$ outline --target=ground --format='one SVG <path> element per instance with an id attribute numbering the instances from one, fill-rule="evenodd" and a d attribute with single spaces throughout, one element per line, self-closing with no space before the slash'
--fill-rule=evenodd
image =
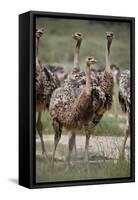
<path id="1" fill-rule="evenodd" d="M 119 154 L 123 139 L 123 137 L 99 136 L 92 136 L 90 141 L 89 150 L 89 161 L 88 163 L 84 161 L 84 151 L 85 137 L 78 135 L 76 141 L 77 149 L 77 153 L 73 152 L 71 165 L 69 168 L 66 162 L 67 149 L 68 137 L 67 135 L 62 135 L 61 139 L 57 148 L 56 158 L 54 168 L 52 165 L 51 157 L 53 149 L 53 139 L 54 141 L 53 135 L 45 135 L 44 138 L 46 149 L 48 156 L 48 160 L 43 160 L 41 154 L 40 141 L 38 137 L 36 140 L 36 144 L 37 148 L 36 155 L 36 181 L 39 182 L 63 181 L 70 180 L 77 180 L 96 179 L 111 178 L 126 177 L 130 177 L 130 139 L 128 139 L 126 147 L 125 156 L 125 160 L 123 161 L 118 160 Z"/>

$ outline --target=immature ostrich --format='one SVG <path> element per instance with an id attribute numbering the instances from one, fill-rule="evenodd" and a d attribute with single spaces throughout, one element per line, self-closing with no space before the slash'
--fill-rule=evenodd
<path id="1" fill-rule="evenodd" d="M 53 157 L 53 162 L 55 156 L 56 148 L 61 136 L 62 129 L 63 125 L 67 130 L 70 130 L 72 134 L 70 135 L 72 136 L 69 141 L 69 152 L 67 158 L 68 161 L 70 161 L 70 157 L 75 141 L 75 129 L 81 127 L 90 119 L 92 111 L 91 100 L 92 102 L 91 95 L 91 80 L 90 75 L 91 71 L 89 66 L 97 62 L 96 61 L 94 57 L 88 57 L 86 60 L 86 84 L 77 98 L 74 94 L 73 88 L 59 88 L 54 91 L 51 98 L 49 110 L 52 122 L 52 125 L 55 132 L 54 146 Z"/>
<path id="2" fill-rule="evenodd" d="M 77 74 L 79 72 L 80 72 L 79 58 L 80 48 L 82 40 L 82 33 L 78 32 L 75 32 L 72 36 L 75 41 L 76 39 L 76 44 L 74 52 L 74 64 L 71 74 L 72 79 L 73 77 L 73 76 Z M 75 152 L 76 150 L 76 141 L 75 143 Z M 73 130 L 73 135 L 75 135 L 74 132 Z M 75 99 L 75 96 L 74 97 Z M 70 132 L 71 134 L 71 131 Z"/>
<path id="3" fill-rule="evenodd" d="M 94 72 L 96 81 L 95 82 L 95 86 L 94 86 L 92 91 L 93 103 L 94 108 L 93 115 L 90 121 L 85 126 L 86 143 L 85 144 L 85 159 L 88 160 L 88 152 L 89 140 L 92 133 L 92 129 L 99 123 L 105 112 L 111 109 L 112 105 L 113 88 L 114 84 L 113 80 L 113 76 L 110 69 L 110 65 L 109 58 L 111 45 L 113 37 L 113 33 L 111 32 L 107 32 L 106 35 L 107 42 L 106 46 L 105 57 L 106 66 L 104 72 Z M 99 100 L 99 98 L 100 96 L 101 100 Z M 99 87 L 99 91 L 98 93 L 98 89 Z"/>
<path id="4" fill-rule="evenodd" d="M 75 32 L 72 36 L 73 39 L 76 40 L 76 44 L 74 52 L 74 64 L 71 72 L 71 76 L 70 78 L 76 79 L 76 77 L 75 77 L 80 71 L 80 64 L 79 59 L 80 53 L 80 49 L 83 37 L 81 32 Z M 76 153 L 76 137 L 74 131 L 72 133 L 70 130 L 70 135 L 73 134 L 75 142 L 74 146 L 75 150 Z M 73 87 L 74 89 L 74 86 Z"/>
<path id="5" fill-rule="evenodd" d="M 44 109 L 45 105 L 44 104 L 44 99 L 39 98 L 42 84 L 41 75 L 41 66 L 40 62 L 38 58 L 39 43 L 40 37 L 41 37 L 43 33 L 43 29 L 36 29 L 35 37 L 36 43 L 36 64 L 35 77 L 36 97 L 36 112 L 38 112 L 38 117 L 36 125 L 37 130 L 40 137 L 41 142 L 42 154 L 43 155 L 45 155 L 45 148 L 43 138 L 42 129 L 43 129 L 41 121 L 41 113 Z"/>
<path id="6" fill-rule="evenodd" d="M 38 57 L 39 44 L 40 38 L 41 37 L 43 33 L 43 29 L 36 29 L 35 38 L 36 52 L 36 62 L 35 77 L 36 91 L 36 96 L 39 91 L 40 87 L 40 76 L 41 68 L 40 63 Z"/>
<path id="7" fill-rule="evenodd" d="M 130 108 L 131 104 L 130 91 L 130 72 L 129 70 L 125 70 L 121 72 L 120 71 L 119 67 L 118 67 L 115 65 L 111 65 L 111 70 L 113 71 L 114 77 L 114 82 L 118 84 L 119 88 L 119 92 L 118 95 L 119 101 L 122 111 L 122 112 L 127 114 L 127 120 L 126 124 L 125 135 L 121 152 L 120 157 L 122 159 L 126 158 L 125 157 L 125 148 L 128 136 L 130 135 Z"/>
<path id="8" fill-rule="evenodd" d="M 43 68 L 38 58 L 39 42 L 41 36 L 43 32 L 43 30 L 41 29 L 36 29 L 36 35 L 35 33 L 36 41 L 36 72 L 35 76 L 36 88 L 36 112 L 38 112 L 38 118 L 36 124 L 36 128 L 40 137 L 41 142 L 42 154 L 44 156 L 46 156 L 46 153 L 43 138 L 43 126 L 41 120 L 42 111 L 49 108 L 49 104 L 51 96 L 51 95 L 56 88 L 59 87 L 59 82 L 57 79 L 57 77 L 52 74 L 47 68 Z"/>
<path id="9" fill-rule="evenodd" d="M 59 87 L 63 80 L 64 79 L 67 77 L 67 73 L 65 69 L 65 67 L 58 65 L 45 64 L 41 64 L 40 60 L 38 59 L 39 41 L 39 40 L 43 33 L 43 29 L 36 29 L 36 72 L 35 76 L 36 88 L 36 112 L 38 112 L 38 117 L 36 125 L 37 130 L 40 137 L 41 142 L 42 154 L 44 156 L 46 156 L 46 153 L 43 138 L 43 126 L 41 120 L 43 110 L 44 111 L 49 109 L 49 104 L 51 96 L 54 90 L 58 87 Z"/>

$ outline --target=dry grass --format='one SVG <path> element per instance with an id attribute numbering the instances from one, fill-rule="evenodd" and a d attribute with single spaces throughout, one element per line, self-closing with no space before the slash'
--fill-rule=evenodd
<path id="1" fill-rule="evenodd" d="M 99 179 L 107 179 L 114 178 L 129 177 L 130 175 L 130 161 L 124 160 L 126 161 L 114 160 L 107 157 L 98 155 L 96 156 L 91 156 L 89 157 L 89 161 L 88 163 L 83 160 L 83 153 L 82 151 L 77 149 L 77 159 L 74 153 L 72 159 L 72 163 L 70 167 L 69 168 L 64 158 L 65 154 L 67 153 L 67 149 L 66 145 L 59 144 L 57 151 L 56 158 L 57 158 L 54 165 L 54 169 L 52 166 L 51 158 L 51 154 L 47 154 L 49 155 L 49 160 L 45 161 L 39 156 L 37 156 L 36 161 L 36 181 L 39 182 L 47 182 L 64 181 L 81 180 L 92 179 L 90 180 Z M 48 150 L 52 151 L 52 145 L 47 143 L 47 146 L 46 144 Z"/>

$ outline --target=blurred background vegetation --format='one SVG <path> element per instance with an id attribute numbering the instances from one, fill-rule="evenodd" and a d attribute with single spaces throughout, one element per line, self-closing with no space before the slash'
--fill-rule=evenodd
<path id="1" fill-rule="evenodd" d="M 47 18 L 42 18 L 36 17 L 36 28 L 44 28 L 44 33 L 42 37 L 40 42 L 40 46 L 39 57 L 42 63 L 59 63 L 67 67 L 68 71 L 70 70 L 73 64 L 73 57 L 75 42 L 72 38 L 72 34 L 75 32 L 81 32 L 83 35 L 83 41 L 81 46 L 80 57 L 80 61 L 82 67 L 86 56 L 91 55 L 96 57 L 100 64 L 104 65 L 105 61 L 105 32 L 110 31 L 114 32 L 114 39 L 112 44 L 111 55 L 110 59 L 112 64 L 116 64 L 122 69 L 129 68 L 130 64 L 130 24 L 122 22 L 116 22 L 88 20 L 65 19 Z"/>

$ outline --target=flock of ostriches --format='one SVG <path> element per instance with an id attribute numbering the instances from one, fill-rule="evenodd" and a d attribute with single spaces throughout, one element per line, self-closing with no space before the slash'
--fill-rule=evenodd
<path id="1" fill-rule="evenodd" d="M 119 95 L 118 93 L 119 102 L 123 112 L 127 114 L 127 122 L 125 131 L 125 135 L 120 155 L 120 159 L 124 159 L 125 155 L 125 147 L 127 139 L 130 133 L 130 105 L 131 101 L 130 96 L 130 71 L 126 70 L 121 72 L 119 68 L 115 65 L 110 65 L 109 57 L 111 52 L 111 46 L 113 38 L 113 32 L 106 32 L 105 61 L 105 69 L 101 71 L 93 69 L 93 65 L 97 62 L 95 56 L 88 56 L 85 61 L 85 66 L 84 71 L 80 71 L 79 58 L 79 53 L 82 40 L 82 34 L 79 32 L 77 32 L 72 36 L 76 43 L 74 53 L 74 64 L 70 73 L 71 74 L 67 74 L 67 70 L 63 67 L 59 65 L 56 66 L 51 64 L 43 64 L 40 60 L 38 54 L 40 37 L 41 37 L 43 33 L 43 29 L 36 29 L 35 37 L 36 39 L 36 72 L 35 76 L 36 90 L 36 112 L 38 112 L 38 116 L 36 124 L 36 128 L 40 137 L 41 141 L 42 155 L 47 157 L 43 137 L 43 127 L 41 119 L 41 115 L 43 111 L 48 110 L 50 116 L 51 122 L 54 132 L 54 146 L 52 158 L 53 162 L 55 157 L 56 148 L 61 137 L 63 126 L 69 133 L 68 151 L 67 160 L 69 164 L 71 159 L 71 154 L 74 147 L 76 148 L 76 129 L 83 127 L 85 134 L 86 138 L 85 147 L 85 160 L 88 161 L 88 152 L 89 140 L 95 126 L 99 123 L 103 116 L 106 111 L 110 110 L 112 106 L 113 100 L 113 93 L 114 83 L 118 84 L 119 88 Z M 61 86 L 61 82 L 63 83 Z"/>

